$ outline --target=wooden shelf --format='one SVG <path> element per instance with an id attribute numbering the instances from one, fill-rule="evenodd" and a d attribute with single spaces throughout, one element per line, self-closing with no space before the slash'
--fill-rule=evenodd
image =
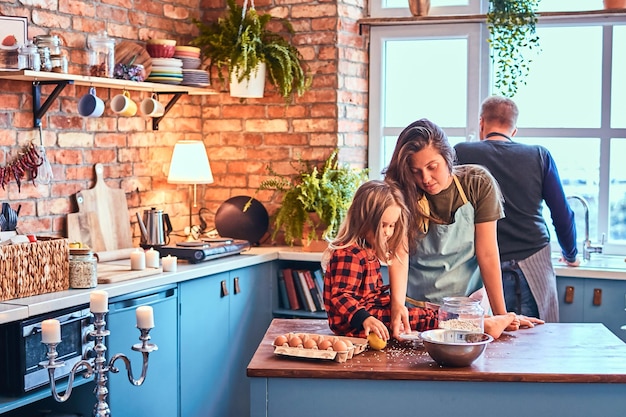
<path id="1" fill-rule="evenodd" d="M 25 70 L 0 71 L 0 79 L 6 79 L 31 82 L 33 99 L 33 121 L 34 127 L 41 127 L 41 119 L 45 114 L 53 101 L 57 98 L 66 85 L 71 84 L 93 87 L 137 91 L 147 91 L 162 94 L 169 94 L 174 95 L 165 107 L 164 115 L 153 119 L 153 130 L 157 130 L 160 122 L 182 95 L 215 95 L 219 93 L 211 88 L 203 88 L 188 86 L 146 82 L 140 82 L 125 80 L 86 76 L 62 73 Z M 55 85 L 56 87 L 43 103 L 41 103 L 41 85 Z"/>

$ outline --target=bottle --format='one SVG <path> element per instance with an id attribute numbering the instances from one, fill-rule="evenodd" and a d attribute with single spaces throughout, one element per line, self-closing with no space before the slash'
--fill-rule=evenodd
<path id="1" fill-rule="evenodd" d="M 472 299 L 468 297 L 443 297 L 443 303 L 439 309 L 439 327 L 444 329 L 484 333 L 484 311 L 480 304 L 479 300 Z"/>
<path id="2" fill-rule="evenodd" d="M 28 41 L 28 42 L 19 48 L 18 65 L 19 69 L 26 69 L 36 71 L 41 71 L 41 62 L 39 52 L 37 47 L 32 41 Z"/>
<path id="3" fill-rule="evenodd" d="M 69 264 L 69 272 L 70 288 L 93 288 L 97 286 L 97 260 L 92 251 L 88 249 L 70 249 Z"/>
<path id="4" fill-rule="evenodd" d="M 108 37 L 107 32 L 103 31 L 95 35 L 91 35 L 88 40 L 89 68 L 88 75 L 92 76 L 110 78 L 114 78 L 115 54 L 115 43 L 114 39 Z"/>

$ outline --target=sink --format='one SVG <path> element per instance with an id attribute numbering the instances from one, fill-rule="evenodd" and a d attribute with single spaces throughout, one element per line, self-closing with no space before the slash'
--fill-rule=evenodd
<path id="1" fill-rule="evenodd" d="M 590 260 L 581 260 L 579 268 L 584 269 L 620 270 L 622 271 L 626 271 L 626 256 L 593 254 L 592 255 Z M 553 254 L 552 259 L 553 265 L 556 267 L 567 267 L 565 263 L 559 261 L 559 254 Z"/>

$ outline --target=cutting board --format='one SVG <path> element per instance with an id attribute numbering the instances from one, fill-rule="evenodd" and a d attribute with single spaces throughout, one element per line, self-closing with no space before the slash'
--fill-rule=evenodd
<path id="1" fill-rule="evenodd" d="M 112 188 L 106 185 L 103 177 L 104 167 L 99 162 L 95 167 L 96 181 L 95 185 L 92 189 L 80 191 L 76 194 L 76 198 L 79 209 L 79 213 L 84 214 L 93 212 L 97 215 L 97 219 L 102 236 L 103 246 L 100 250 L 111 251 L 133 247 L 131 225 L 126 196 L 123 190 Z M 94 247 L 95 252 L 99 250 Z M 92 242 L 96 239 L 91 238 Z"/>
<path id="2" fill-rule="evenodd" d="M 80 242 L 90 248 L 95 252 L 101 251 L 105 250 L 105 245 L 97 213 L 90 211 L 91 212 L 70 213 L 67 217 L 68 240 L 71 242 Z"/>
<path id="3" fill-rule="evenodd" d="M 104 264 L 99 263 L 97 266 L 97 273 L 98 283 L 103 284 L 113 283 L 162 273 L 162 268 L 147 268 L 143 270 L 131 270 L 130 265 Z"/>
<path id="4" fill-rule="evenodd" d="M 150 74 L 152 66 L 152 59 L 144 46 L 132 41 L 123 41 L 115 46 L 115 57 L 116 63 L 121 63 L 127 65 L 132 61 L 134 65 L 142 65 L 144 68 L 144 80 Z"/>

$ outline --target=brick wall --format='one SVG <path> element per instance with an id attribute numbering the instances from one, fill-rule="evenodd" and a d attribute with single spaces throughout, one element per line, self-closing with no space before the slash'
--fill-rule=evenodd
<path id="1" fill-rule="evenodd" d="M 151 121 L 140 116 L 129 118 L 116 117 L 108 107 L 108 102 L 119 90 L 98 88 L 97 93 L 107 105 L 103 118 L 83 119 L 76 111 L 78 99 L 87 92 L 87 87 L 68 85 L 43 118 L 42 139 L 55 177 L 50 185 L 23 185 L 19 193 L 14 181 L 0 193 L 0 201 L 8 201 L 15 208 L 21 203 L 20 226 L 24 232 L 65 235 L 65 214 L 77 210 L 73 193 L 94 186 L 93 164 L 104 163 L 108 186 L 125 189 L 131 217 L 149 207 L 158 207 L 170 214 L 176 231 L 189 224 L 188 187 L 168 184 L 166 180 L 173 145 L 180 139 L 199 139 L 205 142 L 215 180 L 213 184 L 199 187 L 199 205 L 208 209 L 208 225 L 212 226 L 214 213 L 224 200 L 237 195 L 252 195 L 266 175 L 266 166 L 271 163 L 276 172 L 293 173 L 288 161 L 301 157 L 308 160 L 324 160 L 336 146 L 341 149 L 340 160 L 364 167 L 367 160 L 367 36 L 359 34 L 357 19 L 365 15 L 366 1 L 256 0 L 257 9 L 291 20 L 296 32 L 292 40 L 298 47 L 313 76 L 312 89 L 287 107 L 268 83 L 263 99 L 248 99 L 243 103 L 226 93 L 216 78 L 212 86 L 221 93 L 213 96 L 182 97 L 160 124 L 158 132 L 151 129 Z M 114 0 L 105 3 L 61 0 L 57 3 L 43 1 L 0 5 L 0 15 L 28 17 L 28 36 L 57 33 L 67 47 L 70 58 L 70 73 L 83 73 L 87 57 L 85 46 L 88 34 L 104 29 L 118 40 L 145 40 L 152 36 L 173 38 L 184 44 L 194 37 L 195 31 L 190 18 L 213 19 L 225 10 L 225 0 L 159 1 Z M 0 81 L 0 164 L 7 165 L 29 141 L 40 142 L 39 129 L 33 129 L 31 87 L 28 82 Z M 257 195 L 272 214 L 281 196 L 266 191 Z M 130 92 L 136 102 L 150 93 Z M 138 226 L 133 222 L 133 235 L 138 243 Z M 44 99 L 53 87 L 43 86 Z M 199 224 L 198 216 L 194 214 L 193 223 Z"/>

